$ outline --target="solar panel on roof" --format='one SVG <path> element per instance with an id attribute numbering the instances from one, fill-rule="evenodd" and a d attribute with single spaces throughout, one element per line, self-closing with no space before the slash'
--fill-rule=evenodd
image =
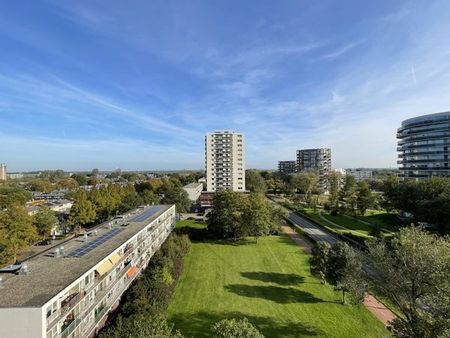
<path id="1" fill-rule="evenodd" d="M 129 221 L 134 222 L 142 222 L 153 215 L 159 211 L 164 207 L 160 205 L 156 205 L 150 207 L 143 212 L 136 216 Z"/>
<path id="2" fill-rule="evenodd" d="M 81 247 L 73 251 L 66 256 L 68 257 L 80 257 L 86 254 L 92 250 L 116 235 L 121 231 L 124 230 L 120 228 L 116 228 L 114 229 L 113 229 L 107 233 L 101 236 Z"/>

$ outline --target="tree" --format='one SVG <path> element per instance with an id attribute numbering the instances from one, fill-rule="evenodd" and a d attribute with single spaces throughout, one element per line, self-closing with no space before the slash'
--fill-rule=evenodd
<path id="1" fill-rule="evenodd" d="M 342 177 L 341 173 L 340 173 L 336 171 L 333 171 L 328 174 L 329 188 L 329 204 L 330 208 L 336 212 L 338 210 L 339 206 L 339 194 L 341 186 Z"/>
<path id="2" fill-rule="evenodd" d="M 331 246 L 327 242 L 319 241 L 313 246 L 310 259 L 311 273 L 317 276 L 321 279 L 322 283 L 326 283 L 326 271 L 328 263 L 328 258 L 331 248 Z"/>
<path id="3" fill-rule="evenodd" d="M 257 242 L 258 237 L 265 235 L 268 235 L 270 231 L 273 226 L 273 220 L 272 211 L 273 211 L 264 195 L 260 193 L 251 193 L 246 199 L 244 207 L 242 221 L 242 226 L 244 227 L 243 236 L 254 236 Z"/>
<path id="4" fill-rule="evenodd" d="M 214 338 L 264 338 L 264 335 L 259 332 L 257 328 L 250 323 L 246 317 L 241 319 L 235 318 L 229 319 L 225 319 L 218 322 L 214 325 L 212 329 Z"/>
<path id="5" fill-rule="evenodd" d="M 340 195 L 341 203 L 345 210 L 354 213 L 356 207 L 357 199 L 357 186 L 356 181 L 354 177 L 349 175 L 346 175 L 343 188 L 341 190 Z"/>
<path id="6" fill-rule="evenodd" d="M 79 185 L 77 181 L 75 179 L 71 178 L 65 178 L 67 179 L 62 179 L 57 182 L 58 186 L 63 189 L 75 189 L 79 187 Z"/>
<path id="7" fill-rule="evenodd" d="M 0 210 L 6 209 L 15 204 L 18 205 L 24 205 L 28 201 L 32 199 L 33 195 L 28 191 L 20 187 L 6 185 L 1 187 L 0 188 Z"/>
<path id="8" fill-rule="evenodd" d="M 265 181 L 258 170 L 250 169 L 252 170 L 246 170 L 245 174 L 246 178 L 246 189 L 252 192 L 265 193 L 267 189 L 267 186 Z"/>
<path id="9" fill-rule="evenodd" d="M 44 193 L 48 193 L 56 189 L 56 185 L 55 187 L 48 179 L 33 179 L 27 184 L 27 188 L 32 191 L 36 191 Z"/>
<path id="10" fill-rule="evenodd" d="M 242 237 L 244 234 L 244 230 L 242 226 L 242 222 L 244 209 L 244 202 L 242 194 L 229 190 L 222 189 L 216 192 L 213 199 L 214 208 L 208 215 L 208 231 L 218 237 L 223 238 L 228 238 L 233 237 L 236 239 Z"/>
<path id="11" fill-rule="evenodd" d="M 374 197 L 373 199 L 372 193 L 366 181 L 362 181 L 358 183 L 357 188 L 357 199 L 356 201 L 357 207 L 362 216 L 363 215 L 364 215 L 367 209 L 373 207 L 374 201 Z"/>
<path id="12" fill-rule="evenodd" d="M 4 263 L 12 260 L 16 260 L 17 255 L 23 248 L 27 246 L 36 239 L 36 230 L 32 223 L 32 218 L 28 214 L 24 207 L 17 205 L 12 205 L 6 210 L 0 211 L 0 248 L 2 248 L 0 255 L 0 260 Z"/>
<path id="13" fill-rule="evenodd" d="M 83 226 L 87 224 L 93 223 L 96 219 L 96 213 L 95 208 L 91 201 L 88 200 L 87 195 L 85 191 L 79 191 L 75 197 L 74 202 L 70 211 L 68 222 L 69 225 L 74 227 Z"/>
<path id="14" fill-rule="evenodd" d="M 47 206 L 42 206 L 33 217 L 33 223 L 37 230 L 37 232 L 43 239 L 51 234 L 50 232 L 58 221 L 57 217 L 56 217 L 54 212 Z"/>
<path id="15" fill-rule="evenodd" d="M 176 185 L 170 182 L 166 181 L 163 187 L 161 188 L 163 192 L 164 197 L 162 199 L 162 203 L 167 204 L 175 204 L 177 212 L 181 213 L 188 211 L 191 205 L 191 202 L 187 193 L 180 185 Z"/>
<path id="16" fill-rule="evenodd" d="M 73 179 L 80 185 L 78 186 L 84 186 L 88 184 L 88 179 L 86 175 L 80 173 L 78 174 L 74 174 L 70 177 Z"/>
<path id="17" fill-rule="evenodd" d="M 345 304 L 345 292 L 350 292 L 352 295 L 354 300 L 361 303 L 364 297 L 365 283 L 362 283 L 362 259 L 360 255 L 346 243 L 342 242 L 338 242 L 332 246 L 328 255 L 326 271 L 326 280 L 331 284 L 335 286 L 336 290 L 342 291 L 342 303 Z"/>
<path id="18" fill-rule="evenodd" d="M 401 229 L 394 237 L 389 245 L 383 240 L 375 240 L 368 243 L 368 255 L 372 262 L 373 279 L 369 282 L 396 305 L 403 315 L 392 322 L 393 330 L 398 337 L 419 337 L 428 338 L 445 336 L 450 326 L 450 242 L 448 238 L 441 237 L 427 233 L 422 227 L 407 227 Z"/>
<path id="19" fill-rule="evenodd" d="M 182 338 L 183 336 L 177 331 L 173 331 L 173 325 L 169 325 L 166 320 L 162 315 L 158 314 L 151 315 L 143 313 L 139 313 L 123 319 L 120 317 L 118 318 L 115 326 L 108 329 L 99 335 L 100 338 Z"/>
<path id="20" fill-rule="evenodd" d="M 292 177 L 291 182 L 292 186 L 304 195 L 305 202 L 309 202 L 309 198 L 312 193 L 316 190 L 318 185 L 319 179 L 318 175 L 314 172 L 302 172 L 297 174 Z"/>

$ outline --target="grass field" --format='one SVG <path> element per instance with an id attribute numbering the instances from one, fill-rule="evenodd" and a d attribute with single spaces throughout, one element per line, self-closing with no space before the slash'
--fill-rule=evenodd
<path id="1" fill-rule="evenodd" d="M 188 227 L 192 228 L 201 229 L 206 227 L 206 223 L 200 220 L 179 220 L 181 221 L 177 221 L 176 226 L 178 228 Z"/>
<path id="2" fill-rule="evenodd" d="M 186 258 L 184 272 L 180 280 L 168 311 L 169 320 L 187 337 L 211 337 L 210 327 L 216 322 L 225 318 L 246 316 L 267 337 L 375 337 L 390 336 L 383 326 L 370 312 L 360 305 L 344 305 L 340 303 L 341 295 L 330 286 L 323 285 L 309 273 L 308 255 L 302 252 L 291 239 L 284 236 L 273 236 L 259 239 L 257 244 L 252 242 L 244 245 L 234 245 L 226 243 L 194 243 Z"/>

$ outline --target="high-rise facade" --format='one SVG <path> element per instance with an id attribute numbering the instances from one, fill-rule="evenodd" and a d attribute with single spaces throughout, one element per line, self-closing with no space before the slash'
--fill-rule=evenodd
<path id="1" fill-rule="evenodd" d="M 7 169 L 5 164 L 0 164 L 0 181 L 3 180 L 3 181 L 7 179 Z"/>
<path id="2" fill-rule="evenodd" d="M 290 161 L 279 161 L 278 164 L 278 171 L 283 174 L 292 174 L 296 172 L 296 161 L 292 161 L 288 160 Z"/>
<path id="3" fill-rule="evenodd" d="M 420 116 L 403 121 L 397 133 L 397 137 L 399 140 L 397 149 L 399 158 L 398 163 L 400 172 L 399 176 L 406 179 L 422 179 L 437 176 L 450 177 L 450 111 Z"/>
<path id="4" fill-rule="evenodd" d="M 226 130 L 224 131 L 215 131 L 206 135 L 205 140 L 205 158 L 207 189 L 208 192 L 214 192 L 220 189 L 229 189 L 242 192 L 245 191 L 245 139 L 244 134 Z"/>
<path id="5" fill-rule="evenodd" d="M 297 150 L 297 159 L 296 164 L 298 172 L 315 172 L 319 177 L 319 188 L 324 191 L 328 189 L 328 174 L 331 169 L 331 149 L 327 148 L 317 148 L 315 149 L 307 149 Z"/>

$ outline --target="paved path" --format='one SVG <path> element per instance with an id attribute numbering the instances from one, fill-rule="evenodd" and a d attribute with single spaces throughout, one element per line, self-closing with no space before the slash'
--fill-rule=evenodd
<path id="1" fill-rule="evenodd" d="M 396 318 L 392 311 L 389 310 L 385 305 L 378 301 L 375 297 L 368 293 L 367 292 L 365 296 L 364 303 L 365 307 L 381 321 L 385 326 L 389 326 L 390 321 Z M 307 253 L 310 254 L 311 252 L 311 245 L 299 236 L 291 227 L 287 226 L 282 226 L 282 231 L 286 234 L 298 245 Z"/>

